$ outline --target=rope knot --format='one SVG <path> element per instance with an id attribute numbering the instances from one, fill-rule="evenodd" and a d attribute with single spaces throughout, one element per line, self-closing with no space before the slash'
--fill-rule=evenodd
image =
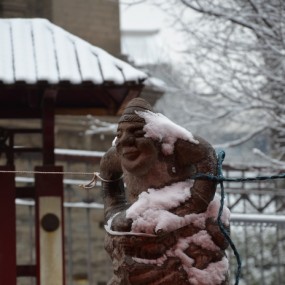
<path id="1" fill-rule="evenodd" d="M 89 183 L 85 184 L 81 184 L 78 186 L 84 189 L 89 190 L 95 187 L 96 184 L 98 180 L 102 181 L 103 182 L 110 183 L 121 180 L 123 177 L 123 175 L 116 179 L 112 180 L 108 180 L 101 177 L 99 172 L 94 172 L 93 177 Z"/>

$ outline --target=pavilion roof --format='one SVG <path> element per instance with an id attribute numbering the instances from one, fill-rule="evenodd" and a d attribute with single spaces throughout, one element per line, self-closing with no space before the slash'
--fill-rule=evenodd
<path id="1" fill-rule="evenodd" d="M 129 64 L 109 54 L 105 51 L 91 44 L 44 19 L 0 19 L 0 83 L 5 84 L 13 84 L 18 82 L 22 82 L 28 84 L 35 84 L 43 81 L 52 85 L 56 85 L 62 82 L 68 82 L 76 85 L 88 82 L 97 85 L 110 84 L 120 85 L 130 83 L 140 83 L 146 78 L 146 74 L 136 69 Z"/>
<path id="2" fill-rule="evenodd" d="M 0 19 L 0 118 L 28 118 L 41 116 L 41 102 L 44 95 L 51 89 L 56 99 L 55 106 L 57 114 L 75 114 L 116 115 L 120 113 L 127 102 L 131 99 L 138 96 L 144 86 L 143 82 L 147 78 L 146 74 L 114 56 L 55 25 L 45 19 L 24 19 L 15 18 L 11 19 Z"/>

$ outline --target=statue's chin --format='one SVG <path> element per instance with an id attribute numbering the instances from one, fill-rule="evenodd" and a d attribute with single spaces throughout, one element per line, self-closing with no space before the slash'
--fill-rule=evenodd
<path id="1" fill-rule="evenodd" d="M 136 156 L 137 157 L 132 156 L 128 157 L 128 160 L 125 156 L 122 160 L 122 164 L 123 168 L 131 174 L 135 176 L 141 176 L 147 174 L 151 164 L 150 163 L 150 158 L 140 155 Z"/>

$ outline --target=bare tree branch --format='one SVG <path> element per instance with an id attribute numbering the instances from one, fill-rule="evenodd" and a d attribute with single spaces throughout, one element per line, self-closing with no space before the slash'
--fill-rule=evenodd
<path id="1" fill-rule="evenodd" d="M 239 139 L 222 144 L 214 145 L 215 148 L 228 148 L 237 146 L 242 144 L 250 140 L 254 137 L 265 131 L 265 130 L 269 128 L 266 126 L 261 126 L 261 127 L 254 131 L 244 136 Z"/>

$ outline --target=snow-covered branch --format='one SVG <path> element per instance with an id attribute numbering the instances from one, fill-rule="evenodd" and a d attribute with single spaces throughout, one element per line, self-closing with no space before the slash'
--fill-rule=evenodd
<path id="1" fill-rule="evenodd" d="M 108 133 L 115 134 L 117 129 L 117 123 L 112 123 L 100 120 L 91 116 L 88 116 L 89 123 L 88 121 L 89 128 L 85 131 L 85 135 L 103 134 Z"/>
<path id="2" fill-rule="evenodd" d="M 267 155 L 263 152 L 260 150 L 256 148 L 254 148 L 253 151 L 253 153 L 257 155 L 267 161 L 279 167 L 280 169 L 280 167 L 285 168 L 285 162 L 279 161 L 281 160 L 274 159 L 271 157 Z"/>

